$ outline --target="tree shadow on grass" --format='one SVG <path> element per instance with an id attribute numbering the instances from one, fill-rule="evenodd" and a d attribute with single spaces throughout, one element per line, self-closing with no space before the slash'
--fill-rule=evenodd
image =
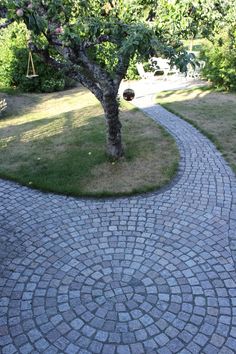
<path id="1" fill-rule="evenodd" d="M 63 192 L 73 193 L 74 186 L 80 191 L 80 181 L 89 176 L 90 171 L 95 165 L 106 161 L 105 148 L 105 127 L 103 116 L 98 116 L 92 117 L 88 116 L 90 110 L 86 108 L 79 111 L 73 111 L 61 114 L 56 117 L 45 118 L 32 122 L 26 122 L 20 125 L 15 125 L 5 128 L 0 129 L 0 135 L 3 143 L 0 146 L 0 173 L 2 177 L 16 180 L 27 186 L 31 181 L 33 186 L 51 191 L 56 190 Z"/>
<path id="2" fill-rule="evenodd" d="M 83 94 L 87 94 L 86 90 L 80 86 L 75 88 L 65 91 L 50 93 L 26 93 L 14 95 L 1 94 L 1 97 L 5 98 L 7 102 L 8 107 L 4 115 L 1 119 L 17 118 L 23 115 L 32 113 L 36 113 L 43 109 L 44 109 L 45 102 L 52 100 L 58 100 L 59 103 L 61 103 L 65 100 L 74 99 L 78 96 L 78 100 L 82 98 Z"/>
<path id="3" fill-rule="evenodd" d="M 77 128 L 93 131 L 92 126 L 94 126 L 94 121 L 96 122 L 100 116 L 94 117 L 89 117 L 90 109 L 89 107 L 78 110 L 75 110 L 68 112 L 55 115 L 48 117 L 43 117 L 36 120 L 23 122 L 14 124 L 10 124 L 5 127 L 0 128 L 0 138 L 8 138 L 14 136 L 14 143 L 23 143 L 32 142 L 36 140 L 41 140 L 63 134 L 66 131 L 70 132 L 79 129 Z M 28 139 L 24 138 L 22 137 L 27 137 L 28 135 Z M 103 122 L 102 118 L 99 119 Z M 7 123 L 7 117 L 6 120 Z"/>
<path id="4" fill-rule="evenodd" d="M 0 128 L 0 136 L 7 138 L 14 137 L 11 141 L 5 141 L 5 146 L 0 147 L 0 176 L 17 181 L 22 184 L 47 191 L 70 195 L 84 195 L 103 196 L 114 195 L 103 182 L 106 188 L 95 192 L 83 189 L 97 174 L 97 166 L 101 174 L 96 181 L 96 188 L 99 183 L 99 179 L 109 171 L 111 186 L 116 185 L 117 180 L 122 179 L 128 170 L 131 180 L 135 182 L 127 192 L 115 192 L 115 195 L 125 195 L 152 190 L 166 183 L 166 175 L 163 183 L 155 180 L 160 172 L 155 172 L 154 180 L 143 186 L 143 172 L 146 168 L 131 169 L 135 166 L 141 166 L 147 159 L 147 155 L 141 157 L 139 152 L 151 145 L 159 140 L 158 135 L 154 137 L 155 131 L 152 126 L 148 128 L 146 118 L 137 110 L 132 111 L 131 117 L 130 109 L 123 111 L 124 135 L 127 139 L 126 144 L 126 156 L 130 157 L 116 167 L 109 162 L 105 152 L 106 128 L 103 115 L 95 115 L 100 107 L 94 106 L 77 110 L 50 117 L 46 117 L 33 121 L 17 122 L 11 126 Z M 156 159 L 150 154 L 147 172 L 153 170 L 153 160 L 157 164 Z M 134 184 L 138 179 L 142 181 L 142 188 Z M 151 142 L 147 144 L 150 131 L 152 133 Z M 165 141 L 166 146 L 170 143 Z"/>

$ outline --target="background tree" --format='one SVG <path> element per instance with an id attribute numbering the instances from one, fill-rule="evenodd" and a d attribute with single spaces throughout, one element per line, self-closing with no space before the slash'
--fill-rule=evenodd
<path id="1" fill-rule="evenodd" d="M 39 56 L 34 55 L 34 64 L 37 69 L 38 77 L 35 77 L 34 80 L 29 80 L 26 76 L 26 71 L 29 53 L 27 46 L 27 42 L 29 33 L 24 23 L 16 23 L 16 22 L 9 25 L 4 31 L 0 31 L 0 87 L 8 88 L 15 87 L 24 92 L 50 92 L 63 90 L 66 88 L 72 87 L 76 84 L 67 78 L 62 71 L 55 71 L 51 66 L 46 64 Z"/>
<path id="2" fill-rule="evenodd" d="M 236 9 L 234 1 L 228 3 L 228 7 L 223 18 L 219 21 L 218 25 L 214 30 L 210 38 L 210 42 L 206 45 L 204 47 L 201 54 L 206 63 L 205 68 L 204 66 L 203 74 L 206 78 L 210 79 L 212 83 L 218 87 L 229 90 L 236 90 Z"/>
<path id="3" fill-rule="evenodd" d="M 114 158 L 118 158 L 123 155 L 123 150 L 121 138 L 121 124 L 119 120 L 119 109 L 117 99 L 117 95 L 120 83 L 127 71 L 131 59 L 137 54 L 144 57 L 149 55 L 153 49 L 173 59 L 177 57 L 174 48 L 170 46 L 169 39 L 165 39 L 164 34 L 161 39 L 156 37 L 154 28 L 145 23 L 142 12 L 142 5 L 138 1 L 134 1 L 70 0 L 34 0 L 30 1 L 20 0 L 11 1 L 5 0 L 3 4 L 7 10 L 7 15 L 10 22 L 15 20 L 24 22 L 31 33 L 30 48 L 43 58 L 45 62 L 51 64 L 58 70 L 62 70 L 68 75 L 77 80 L 91 91 L 101 103 L 104 109 L 107 125 L 107 153 Z"/>
<path id="4" fill-rule="evenodd" d="M 1 14 L 8 17 L 7 22 L 0 27 L 4 28 L 13 21 L 23 21 L 32 34 L 29 43 L 31 50 L 40 55 L 46 63 L 51 65 L 59 71 L 63 70 L 65 74 L 77 80 L 91 91 L 102 104 L 105 114 L 107 125 L 107 153 L 114 158 L 118 158 L 123 155 L 123 148 L 121 138 L 121 124 L 119 120 L 119 109 L 117 98 L 119 86 L 127 71 L 130 62 L 136 55 L 140 60 L 153 54 L 168 57 L 172 64 L 177 64 L 183 71 L 190 59 L 180 43 L 180 39 L 192 30 L 199 19 L 193 3 L 201 4 L 200 0 L 193 2 L 188 1 L 148 0 L 54 0 L 1 0 Z"/>

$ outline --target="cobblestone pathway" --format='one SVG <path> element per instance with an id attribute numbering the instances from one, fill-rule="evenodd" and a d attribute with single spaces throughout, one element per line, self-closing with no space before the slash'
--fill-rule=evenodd
<path id="1" fill-rule="evenodd" d="M 136 99 L 136 104 L 166 127 L 177 139 L 182 156 L 179 175 L 174 184 L 162 192 L 136 197 L 101 201 L 83 200 L 40 193 L 7 181 L 0 181 L 0 256 L 1 260 L 0 299 L 0 345 L 2 354 L 23 353 L 82 353 L 122 354 L 183 353 L 236 353 L 236 274 L 233 261 L 236 257 L 236 178 L 210 142 L 189 125 L 160 107 L 153 106 L 145 99 Z"/>

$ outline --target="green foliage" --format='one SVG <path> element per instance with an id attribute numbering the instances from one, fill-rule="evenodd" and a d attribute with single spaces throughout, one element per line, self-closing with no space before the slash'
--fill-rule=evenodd
<path id="1" fill-rule="evenodd" d="M 16 87 L 25 92 L 49 92 L 62 90 L 66 87 L 71 86 L 71 82 L 67 81 L 63 72 L 58 72 L 53 68 L 43 62 L 37 55 L 33 55 L 33 60 L 38 77 L 31 79 L 26 77 L 29 52 L 27 48 L 27 39 L 29 35 L 25 25 L 21 23 L 14 23 L 0 33 L 0 86 L 5 87 Z"/>
<path id="2" fill-rule="evenodd" d="M 25 27 L 22 23 L 18 25 L 14 24 L 7 29 L 1 31 L 0 34 L 0 85 L 7 87 L 9 87 L 13 84 L 12 79 L 14 62 L 16 59 L 14 56 L 14 51 L 25 46 L 26 44 L 26 32 Z"/>
<path id="3" fill-rule="evenodd" d="M 126 79 L 131 80 L 135 80 L 140 78 L 136 67 L 137 59 L 135 58 L 131 60 L 130 63 L 128 70 L 127 69 Z"/>
<path id="4" fill-rule="evenodd" d="M 179 39 L 194 38 L 198 35 L 211 36 L 228 15 L 234 7 L 234 0 L 222 0 L 218 1 L 206 0 L 109 0 L 47 0 L 1 0 L 7 9 L 8 18 L 19 22 L 23 21 L 30 32 L 34 50 L 40 52 L 44 59 L 58 67 L 58 63 L 65 68 L 68 76 L 75 77 L 99 97 L 104 97 L 99 90 L 105 82 L 115 79 L 117 85 L 125 75 L 128 68 L 127 78 L 136 78 L 136 69 L 133 61 L 136 56 L 138 61 L 145 61 L 152 55 L 169 58 L 172 65 L 178 65 L 183 72 L 192 58 L 187 55 Z M 47 82 L 42 86 L 51 89 L 53 82 Z M 232 14 L 232 19 L 236 17 Z"/>
<path id="5" fill-rule="evenodd" d="M 80 47 L 87 48 L 83 53 L 114 78 L 116 73 L 125 75 L 130 60 L 139 55 L 138 61 L 146 60 L 154 53 L 158 53 L 171 59 L 175 60 L 178 53 L 179 46 L 177 32 L 173 42 L 173 32 L 169 33 L 166 26 L 159 26 L 160 18 L 153 24 L 147 23 L 146 19 L 153 7 L 152 1 L 134 0 L 130 1 L 118 0 L 88 0 L 72 1 L 68 0 L 46 1 L 31 0 L 29 9 L 29 1 L 21 0 L 5 0 L 9 18 L 13 18 L 17 21 L 23 21 L 31 32 L 31 39 L 38 49 L 49 51 L 54 60 L 56 54 L 59 61 L 67 64 L 68 73 L 74 73 L 73 65 L 77 61 L 68 62 L 66 52 L 76 49 L 76 55 L 80 57 L 78 61 L 80 65 L 75 68 L 82 75 L 95 81 L 101 73 L 96 68 L 96 73 L 91 72 L 84 57 L 80 51 Z M 162 0 L 158 6 L 159 10 L 168 5 L 168 0 Z M 132 64 L 131 66 L 132 76 L 135 76 Z M 164 17 L 164 9 L 161 13 Z M 83 84 L 86 81 L 82 77 Z M 60 51 L 60 47 L 65 49 Z"/>
<path id="6" fill-rule="evenodd" d="M 202 56 L 206 62 L 206 65 L 203 71 L 204 76 L 211 80 L 216 86 L 230 90 L 236 90 L 236 25 L 235 27 L 225 28 L 221 33 L 216 35 L 214 39 L 213 43 L 207 45 L 202 52 Z"/>
<path id="7" fill-rule="evenodd" d="M 221 0 L 217 1 L 209 0 L 135 0 L 151 10 L 149 15 L 156 24 L 158 30 L 165 35 L 175 40 L 179 37 L 187 39 L 190 38 L 194 38 L 198 35 L 205 37 L 210 36 L 223 20 L 230 9 L 235 7 L 235 0 Z"/>
<path id="8" fill-rule="evenodd" d="M 42 85 L 42 91 L 45 92 L 49 92 L 60 91 L 64 89 L 65 85 L 65 81 L 62 77 L 62 79 L 56 79 L 58 80 L 53 79 L 45 80 Z"/>

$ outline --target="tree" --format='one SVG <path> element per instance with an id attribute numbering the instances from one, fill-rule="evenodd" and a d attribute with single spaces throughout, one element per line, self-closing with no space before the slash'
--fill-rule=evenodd
<path id="1" fill-rule="evenodd" d="M 29 40 L 29 48 L 42 57 L 44 61 L 58 70 L 63 70 L 65 74 L 77 80 L 94 94 L 100 102 L 104 110 L 107 126 L 107 152 L 113 158 L 120 158 L 123 154 L 123 149 L 121 137 L 121 124 L 119 118 L 119 108 L 117 97 L 119 86 L 127 71 L 130 61 L 135 55 L 142 59 L 154 53 L 170 58 L 171 63 L 176 64 L 184 69 L 190 58 L 186 54 L 179 42 L 178 31 L 171 31 L 172 27 L 177 28 L 176 22 L 172 22 L 176 26 L 168 26 L 174 13 L 171 2 L 167 0 L 152 0 L 146 1 L 138 0 L 31 0 L 1 0 L 0 14 L 8 18 L 4 24 L 0 25 L 0 29 L 15 21 L 23 21 L 31 33 Z M 159 10 L 162 18 L 156 15 Z M 177 1 L 177 5 L 181 3 Z"/>
<path id="2" fill-rule="evenodd" d="M 0 31 L 0 87 L 14 87 L 18 88 L 24 92 L 48 92 L 59 91 L 69 87 L 72 87 L 76 84 L 61 72 L 55 71 L 51 66 L 46 64 L 39 56 L 34 55 L 34 65 L 37 69 L 38 78 L 37 76 L 34 80 L 29 80 L 26 76 L 29 51 L 27 47 L 27 40 L 29 36 L 29 32 L 24 23 L 20 23 L 14 22 L 7 27 L 4 31 Z"/>
<path id="3" fill-rule="evenodd" d="M 236 90 L 236 9 L 232 2 L 232 6 L 229 7 L 223 19 L 213 33 L 211 40 L 203 49 L 202 53 L 202 57 L 206 62 L 203 72 L 206 78 L 210 79 L 212 83 L 221 88 L 229 90 Z"/>

